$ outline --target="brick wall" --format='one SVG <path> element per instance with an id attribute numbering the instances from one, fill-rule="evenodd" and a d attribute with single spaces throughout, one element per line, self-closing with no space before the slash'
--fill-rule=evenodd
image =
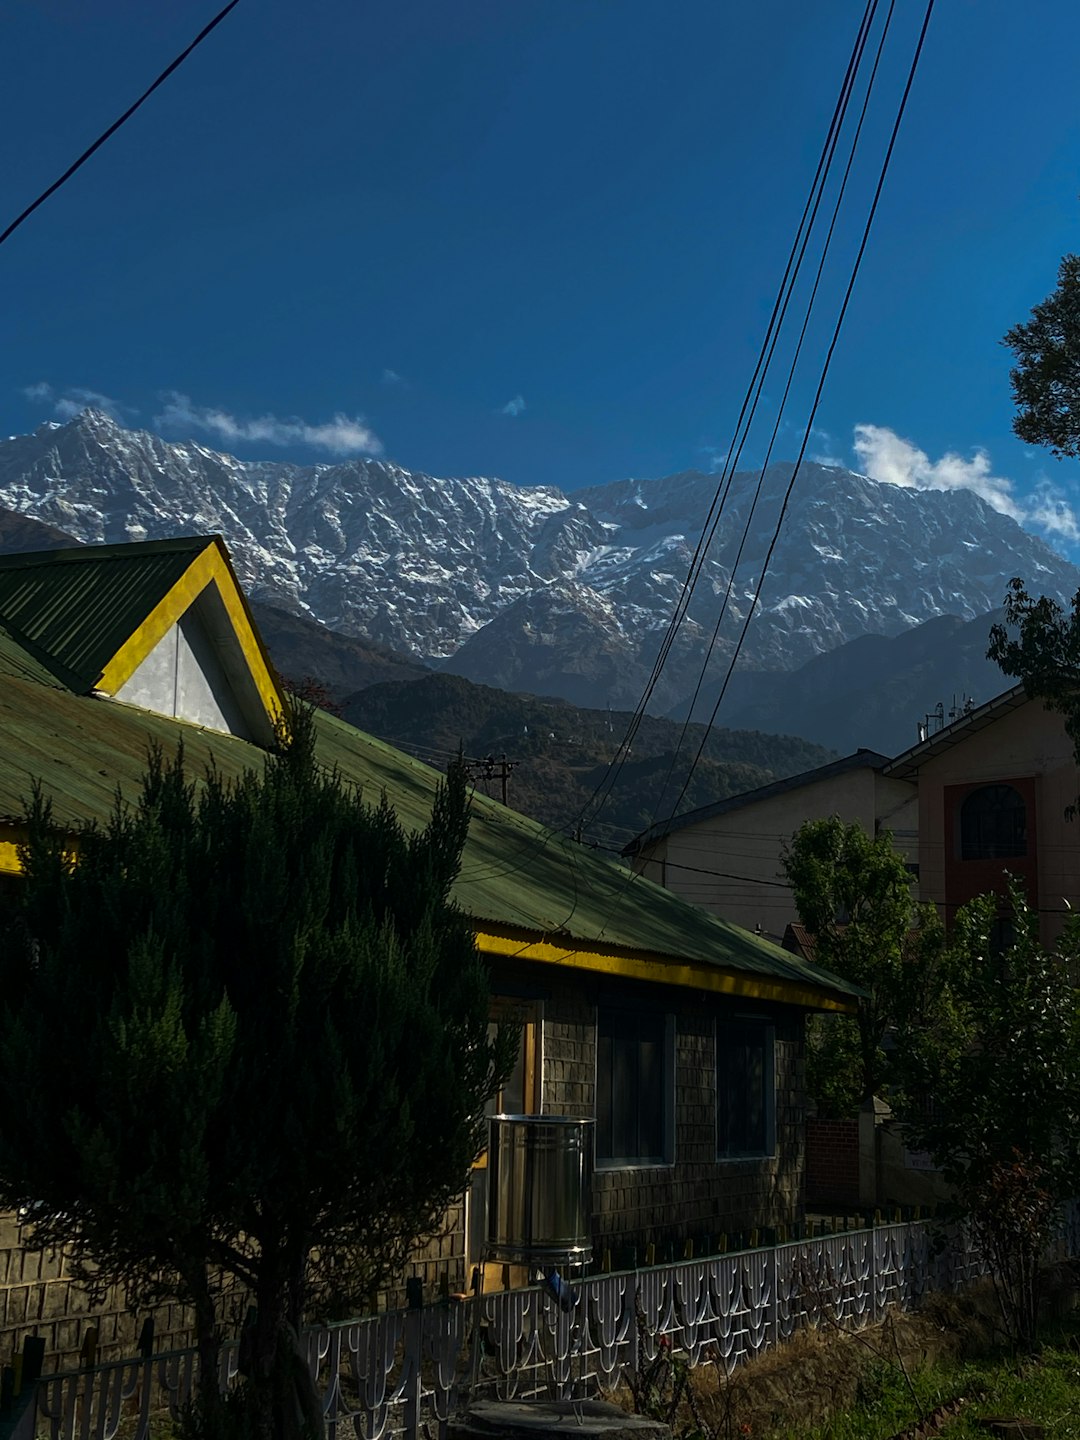
<path id="1" fill-rule="evenodd" d="M 809 1117 L 806 1124 L 806 1202 L 808 1207 L 844 1205 L 858 1206 L 859 1202 L 859 1123 L 857 1119 L 829 1120 Z"/>

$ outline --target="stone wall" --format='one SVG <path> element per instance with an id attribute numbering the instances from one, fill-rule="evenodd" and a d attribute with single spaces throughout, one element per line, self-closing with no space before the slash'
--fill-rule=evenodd
<path id="1" fill-rule="evenodd" d="M 21 1352 L 24 1337 L 31 1335 L 43 1336 L 46 1343 L 45 1370 L 65 1369 L 78 1365 L 89 1330 L 96 1331 L 98 1359 L 116 1359 L 134 1353 L 141 1328 L 150 1311 L 135 1315 L 128 1310 L 124 1294 L 114 1287 L 108 1290 L 102 1300 L 92 1302 L 87 1290 L 73 1278 L 70 1258 L 62 1251 L 29 1249 L 24 1243 L 26 1231 L 11 1212 L 0 1213 L 0 1364 L 9 1364 L 13 1355 Z M 191 1344 L 191 1316 L 183 1306 L 168 1303 L 153 1311 L 157 1349 L 164 1350 Z"/>

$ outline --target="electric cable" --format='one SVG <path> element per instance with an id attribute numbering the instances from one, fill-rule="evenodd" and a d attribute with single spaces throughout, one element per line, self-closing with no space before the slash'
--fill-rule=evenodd
<path id="1" fill-rule="evenodd" d="M 215 29 L 238 4 L 240 0 L 229 0 L 222 10 L 199 32 L 194 39 L 157 77 L 129 108 L 100 135 L 66 170 L 0 233 L 0 244 L 4 243 L 28 218 L 72 177 L 93 155 L 114 134 L 127 122 L 146 101 Z"/>
<path id="2" fill-rule="evenodd" d="M 763 562 L 757 585 L 735 647 L 729 660 L 722 686 L 706 729 L 712 726 L 745 641 L 781 531 L 789 502 L 803 462 L 811 431 L 865 252 L 920 59 L 934 6 L 934 0 L 928 0 L 921 28 L 876 184 L 862 235 L 822 367 L 796 461 L 784 495 L 772 537 Z M 699 746 L 673 810 L 674 814 L 685 795 L 704 749 L 704 739 Z M 596 938 L 600 938 L 616 912 L 617 906 L 612 909 Z"/>
<path id="3" fill-rule="evenodd" d="M 840 185 L 797 342 L 759 475 L 718 615 L 698 675 L 681 732 L 658 805 L 674 772 L 724 621 L 746 545 L 749 538 L 769 465 L 793 384 L 840 213 L 895 8 L 895 0 L 891 0 L 879 41 L 871 73 Z M 685 795 L 693 770 L 692 766 L 674 809 Z M 704 748 L 699 747 L 696 764 Z"/>
<path id="4" fill-rule="evenodd" d="M 784 495 L 777 521 L 762 567 L 757 586 L 708 722 L 710 727 L 715 720 L 746 638 L 779 537 L 790 500 L 805 454 L 811 431 L 865 252 L 918 66 L 936 0 L 928 0 L 918 40 L 909 70 L 850 277 L 825 358 L 795 465 Z M 672 813 L 676 813 L 689 785 L 690 779 L 703 751 L 700 744 Z"/>
<path id="5" fill-rule="evenodd" d="M 624 738 L 624 743 L 620 748 L 621 754 L 617 751 L 617 758 L 609 769 L 609 773 L 612 777 L 608 787 L 608 793 L 610 793 L 610 786 L 625 760 L 627 749 L 627 739 L 632 741 L 632 737 L 640 725 L 643 714 L 643 706 L 640 702 L 628 728 L 628 736 Z M 866 39 L 868 32 L 866 25 L 867 20 L 873 16 L 877 0 L 870 0 L 864 18 L 864 23 L 860 28 L 853 54 L 854 59 L 860 58 L 865 48 Z M 841 118 L 846 112 L 846 107 L 850 97 L 854 77 L 853 72 L 853 63 L 849 62 L 848 72 L 845 76 L 845 84 L 842 88 L 842 99 L 838 103 L 837 110 Z M 834 141 L 833 127 L 831 126 L 826 145 L 823 149 L 823 157 L 819 164 L 819 177 L 829 163 L 830 155 L 835 155 L 836 145 Z M 518 864 L 500 869 L 493 867 L 486 872 L 493 877 L 495 874 L 512 873 L 528 862 L 528 858 L 523 856 Z M 804 254 L 805 248 L 802 244 L 802 234 L 798 232 L 793 247 L 792 253 L 796 258 L 795 262 L 789 259 L 789 267 L 785 275 L 789 274 L 800 253 L 800 246 Z M 691 776 L 694 769 L 700 761 L 701 755 L 708 737 L 708 726 L 703 733 L 702 740 L 691 771 Z M 807 207 L 811 214 L 815 214 L 814 202 L 820 205 L 821 196 L 813 188 Z M 537 852 L 538 855 L 554 837 L 555 831 L 549 829 Z M 793 473 L 793 477 L 798 474 L 798 469 L 805 451 L 809 430 L 808 426 L 800 453 L 799 461 Z M 772 346 L 772 335 L 768 333 L 763 346 L 763 352 L 767 357 Z M 929 15 L 928 15 L 916 54 L 916 63 L 920 53 L 925 35 L 926 24 L 928 24 Z M 775 547 L 775 539 L 766 558 L 762 574 L 762 580 L 768 566 L 768 562 Z M 777 305 L 774 309 L 774 319 L 778 314 L 784 303 L 783 294 L 778 299 Z M 602 934 L 618 906 L 618 899 L 600 932 Z M 886 159 L 886 169 L 888 159 L 891 155 L 897 127 L 894 127 L 893 136 Z M 881 187 L 883 183 L 884 175 L 879 181 L 878 189 L 875 196 L 874 209 L 876 209 L 877 200 L 880 195 Z M 831 358 L 835 346 L 837 334 L 834 329 L 834 339 L 827 358 L 827 363 Z M 903 103 L 906 104 L 907 95 L 910 90 L 910 86 L 913 76 L 909 75 L 908 85 L 905 91 Z M 865 247 L 867 234 L 864 230 L 863 244 L 858 255 L 860 260 Z M 740 638 L 740 643 L 736 650 L 735 658 L 737 658 L 738 651 L 741 647 L 741 643 L 745 638 L 745 627 Z M 681 617 L 677 614 L 673 618 L 673 624 L 676 628 L 681 621 Z M 709 532 L 707 525 L 698 549 L 700 554 L 700 544 L 703 543 Z M 852 285 L 849 285 L 844 307 L 845 311 L 847 301 L 850 297 Z M 757 597 L 755 595 L 755 604 L 751 605 L 749 615 L 752 616 Z M 597 818 L 602 807 L 598 807 L 593 818 Z M 690 584 L 694 583 L 691 575 L 686 583 Z M 647 703 L 648 693 L 648 688 L 643 702 Z M 628 884 L 632 881 L 633 875 L 627 877 Z M 717 486 L 717 497 L 721 492 L 721 487 Z M 820 399 L 820 392 L 824 382 L 819 388 L 818 399 Z M 838 113 L 834 111 L 834 120 Z M 781 514 L 781 521 L 784 512 L 782 509 Z M 903 104 L 900 113 L 903 114 Z M 582 814 L 586 813 L 588 805 Z M 871 210 L 871 220 L 873 214 L 873 210 Z M 806 214 L 806 209 L 804 209 L 804 217 Z M 685 794 L 685 786 L 682 794 Z M 576 899 L 574 907 L 576 910 Z M 690 777 L 688 776 L 687 785 Z M 841 320 L 843 315 L 842 311 Z"/>
<path id="6" fill-rule="evenodd" d="M 744 396 L 729 449 L 678 599 L 650 674 L 606 777 L 597 784 L 593 799 L 583 808 L 579 823 L 588 815 L 590 824 L 598 818 L 622 768 L 692 600 L 731 487 L 731 483 L 761 395 L 790 296 L 793 291 L 825 187 L 838 140 L 877 7 L 877 0 L 867 2 L 807 197 L 750 382 Z M 596 803 L 596 810 L 589 815 L 590 804 Z"/>
<path id="7" fill-rule="evenodd" d="M 736 461 L 749 428 L 747 413 L 753 418 L 786 310 L 820 206 L 879 1 L 867 0 L 814 174 L 754 370 L 741 407 L 733 438 Z M 677 606 L 669 625 L 670 644 L 658 655 L 651 678 L 628 723 L 627 730 L 606 773 L 573 823 L 549 828 L 535 854 L 537 859 L 556 834 L 580 828 L 587 814 L 591 825 L 596 822 L 628 755 L 670 647 L 685 615 L 685 607 Z M 724 466 L 728 489 L 724 489 L 725 473 L 718 484 L 683 589 L 683 595 L 690 597 L 700 575 L 701 564 L 719 518 L 718 512 L 710 530 L 710 518 L 726 496 L 734 470 L 734 461 Z M 475 880 L 513 875 L 525 867 L 530 857 L 526 855 L 505 866 L 479 867 L 461 878 Z M 709 738 L 707 728 L 702 734 L 702 749 Z M 599 803 L 590 815 L 590 809 L 599 796 Z"/>

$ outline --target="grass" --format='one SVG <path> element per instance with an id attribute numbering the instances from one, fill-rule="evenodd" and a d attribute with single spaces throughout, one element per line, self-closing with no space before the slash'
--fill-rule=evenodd
<path id="1" fill-rule="evenodd" d="M 959 1362 L 939 1362 L 909 1370 L 911 1389 L 898 1362 L 881 1357 L 869 1363 L 859 1377 L 855 1403 L 815 1425 L 750 1430 L 757 1440 L 891 1440 L 939 1407 L 961 1399 L 966 1402 L 958 1414 L 943 1421 L 940 1433 L 950 1440 L 986 1439 L 987 1431 L 976 1423 L 981 1418 L 992 1416 L 1041 1422 L 1054 1440 L 1080 1439 L 1080 1323 L 1073 1321 L 1049 1332 L 1040 1355 L 1021 1362 L 1003 1354 Z M 912 1387 L 917 1395 L 922 1417 L 913 1400 Z"/>

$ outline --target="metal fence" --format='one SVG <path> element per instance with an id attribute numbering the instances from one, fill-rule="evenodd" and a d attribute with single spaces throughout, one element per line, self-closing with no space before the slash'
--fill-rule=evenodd
<path id="1" fill-rule="evenodd" d="M 913 1309 L 927 1292 L 959 1289 L 986 1272 L 962 1231 L 933 1229 L 926 1221 L 883 1226 L 647 1269 L 588 1277 L 572 1287 L 564 1309 L 544 1287 L 491 1293 L 464 1302 L 395 1311 L 309 1331 L 305 1336 L 309 1363 L 322 1401 L 327 1440 L 432 1440 L 443 1435 L 449 1418 L 467 1396 L 570 1399 L 602 1395 L 614 1389 L 625 1371 L 652 1359 L 662 1343 L 694 1366 L 714 1362 L 727 1375 L 743 1362 L 808 1325 L 834 1322 L 853 1330 L 874 1322 L 892 1305 Z M 151 1416 L 168 1409 L 176 1416 L 192 1397 L 196 1361 L 193 1349 L 45 1376 L 38 1384 L 36 1426 L 21 1433 L 61 1440 L 113 1440 L 122 1424 L 125 1440 L 149 1440 Z M 1080 1226 L 1074 1206 L 1067 1216 L 1060 1248 L 1069 1255 L 1080 1253 Z M 221 1353 L 221 1384 L 228 1387 L 238 1375 L 235 1342 Z"/>

